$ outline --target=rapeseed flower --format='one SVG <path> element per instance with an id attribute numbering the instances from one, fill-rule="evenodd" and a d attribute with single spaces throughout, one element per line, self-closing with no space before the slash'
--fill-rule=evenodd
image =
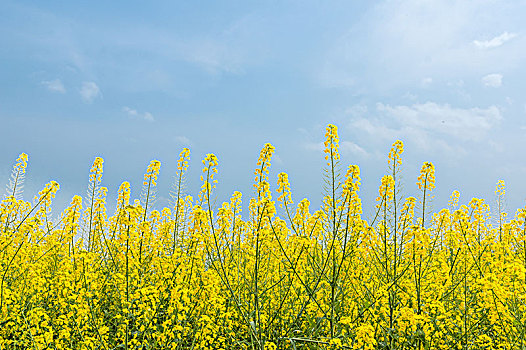
<path id="1" fill-rule="evenodd" d="M 284 349 L 305 348 L 370 349 L 418 349 L 489 348 L 514 349 L 524 344 L 526 309 L 524 284 L 526 280 L 526 206 L 509 218 L 504 207 L 505 186 L 502 180 L 496 185 L 497 206 L 491 206 L 479 197 L 460 204 L 458 190 L 452 193 L 448 207 L 426 216 L 425 204 L 435 186 L 435 169 L 431 162 L 425 162 L 417 179 L 422 208 L 414 196 L 404 197 L 398 184 L 403 142 L 395 141 L 388 156 L 389 174 L 382 177 L 377 200 L 377 211 L 370 221 L 363 218 L 359 192 L 362 180 L 359 166 L 351 165 L 340 175 L 337 127 L 329 124 L 325 133 L 326 179 L 328 184 L 321 208 L 311 209 L 312 203 L 306 198 L 294 204 L 288 174 L 280 172 L 275 190 L 268 179 L 274 147 L 266 143 L 260 152 L 255 173 L 254 194 L 246 199 L 237 191 L 225 202 L 215 206 L 211 196 L 217 183 L 218 159 L 211 153 L 203 159 L 202 188 L 195 199 L 183 192 L 183 175 L 188 171 L 190 152 L 187 148 L 179 153 L 173 203 L 163 209 L 153 204 L 161 163 L 153 159 L 145 172 L 142 200 L 134 199 L 128 181 L 119 186 L 115 211 L 105 209 L 110 191 L 102 184 L 103 160 L 97 156 L 90 170 L 87 199 L 75 195 L 60 216 L 52 216 L 51 205 L 60 185 L 52 180 L 30 201 L 23 201 L 20 191 L 28 157 L 22 153 L 16 161 L 6 196 L 0 202 L 0 349 L 116 349 Z M 283 211 L 277 212 L 272 196 L 274 189 Z M 242 197 L 249 206 L 244 214 Z"/>

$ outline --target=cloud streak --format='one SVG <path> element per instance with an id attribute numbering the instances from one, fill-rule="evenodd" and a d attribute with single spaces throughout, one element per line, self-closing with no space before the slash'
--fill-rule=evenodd
<path id="1" fill-rule="evenodd" d="M 98 86 L 95 82 L 83 82 L 80 91 L 80 95 L 82 99 L 85 103 L 91 104 L 97 98 L 103 97 L 99 87 Z"/>
<path id="2" fill-rule="evenodd" d="M 416 104 L 409 106 L 393 106 L 381 104 L 377 104 L 377 111 L 387 118 L 394 119 L 400 127 L 412 128 L 430 133 L 440 134 L 454 137 L 463 140 L 479 140 L 503 119 L 500 110 L 495 106 L 491 106 L 487 108 L 455 108 L 447 104 L 439 104 L 431 102 L 420 104 Z"/>
<path id="3" fill-rule="evenodd" d="M 192 144 L 189 138 L 185 136 L 179 135 L 174 137 L 174 141 L 179 144 L 186 146 L 188 146 L 192 145 Z"/>
<path id="4" fill-rule="evenodd" d="M 54 80 L 46 81 L 42 81 L 41 84 L 46 87 L 49 91 L 64 94 L 66 93 L 66 90 L 61 80 L 60 79 L 56 79 Z"/>
<path id="5" fill-rule="evenodd" d="M 341 142 L 340 146 L 340 150 L 344 153 L 350 153 L 354 155 L 365 157 L 369 157 L 369 153 L 363 148 L 357 144 L 351 141 L 347 141 L 345 140 Z"/>
<path id="6" fill-rule="evenodd" d="M 351 154 L 362 157 L 369 157 L 370 154 L 362 147 L 355 143 L 347 140 L 340 141 L 340 152 L 343 154 Z M 311 151 L 322 152 L 325 147 L 323 142 L 314 142 L 310 141 L 303 144 L 304 149 Z"/>
<path id="7" fill-rule="evenodd" d="M 495 48 L 501 46 L 506 42 L 518 36 L 517 35 L 516 33 L 512 33 L 504 32 L 504 33 L 500 35 L 489 40 L 485 40 L 479 41 L 480 40 L 475 40 L 472 42 L 476 45 L 475 46 L 481 49 L 490 49 Z"/>
<path id="8" fill-rule="evenodd" d="M 385 142 L 393 142 L 397 139 L 413 143 L 420 149 L 426 152 L 439 149 L 458 156 L 466 153 L 465 148 L 467 143 L 475 143 L 485 139 L 489 132 L 500 124 L 503 118 L 500 109 L 494 105 L 486 108 L 457 108 L 447 104 L 440 104 L 433 102 L 427 102 L 408 105 L 398 105 L 392 106 L 388 104 L 378 103 L 375 109 L 366 115 L 351 115 L 348 124 L 349 129 L 355 134 L 358 140 L 370 142 L 374 140 L 379 141 L 381 145 Z M 362 152 L 358 149 L 354 149 L 355 155 Z"/>
<path id="9" fill-rule="evenodd" d="M 497 88 L 502 86 L 502 78 L 503 78 L 502 74 L 498 74 L 494 73 L 496 74 L 489 74 L 483 77 L 482 79 L 482 83 L 487 87 L 492 87 Z"/>
<path id="10" fill-rule="evenodd" d="M 360 94 L 391 91 L 398 91 L 402 88 L 415 87 L 420 83 L 420 88 L 438 89 L 444 81 L 478 79 L 496 66 L 503 71 L 509 71 L 520 66 L 526 55 L 524 48 L 526 41 L 518 33 L 495 28 L 495 22 L 480 14 L 491 13 L 497 18 L 503 18 L 506 7 L 502 1 L 472 2 L 460 1 L 448 2 L 433 0 L 424 2 L 416 0 L 394 0 L 379 2 L 364 15 L 362 21 L 354 23 L 346 32 L 334 36 L 334 40 L 324 54 L 323 61 L 316 70 L 320 84 L 325 87 L 352 88 L 353 93 Z M 486 39 L 482 34 L 496 30 L 500 30 L 500 35 Z M 511 7 L 518 13 L 524 10 L 524 5 L 515 4 Z M 517 22 L 511 21 L 502 25 L 517 27 Z M 514 40 L 513 45 L 505 45 Z"/>
<path id="11" fill-rule="evenodd" d="M 123 111 L 130 117 L 135 119 L 144 120 L 149 122 L 153 122 L 154 120 L 154 116 L 149 112 L 140 113 L 135 109 L 125 106 L 124 108 L 123 106 Z"/>

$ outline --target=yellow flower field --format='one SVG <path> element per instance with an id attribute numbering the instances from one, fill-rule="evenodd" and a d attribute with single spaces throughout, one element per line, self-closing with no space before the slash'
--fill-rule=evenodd
<path id="1" fill-rule="evenodd" d="M 23 154 L 17 159 L 8 188 L 11 195 L 2 200 L 0 214 L 0 349 L 405 349 L 526 349 L 526 207 L 509 216 L 502 209 L 505 190 L 503 181 L 496 184 L 497 210 L 491 213 L 485 200 L 474 198 L 466 205 L 459 205 L 459 192 L 452 193 L 449 207 L 431 214 L 428 204 L 435 188 L 434 165 L 426 161 L 415 178 L 420 192 L 417 197 L 404 197 L 399 188 L 403 143 L 396 140 L 388 156 L 388 174 L 381 178 L 375 214 L 369 223 L 362 216 L 359 166 L 340 164 L 337 127 L 328 124 L 325 136 L 325 194 L 321 208 L 312 208 L 308 200 L 295 197 L 286 173 L 279 174 L 277 186 L 270 185 L 268 176 L 275 147 L 267 143 L 261 151 L 255 172 L 254 195 L 248 198 L 237 192 L 219 207 L 214 207 L 212 198 L 217 181 L 218 159 L 211 153 L 203 160 L 201 191 L 194 197 L 184 194 L 184 181 L 191 153 L 185 148 L 180 154 L 171 208 L 153 207 L 161 162 L 153 159 L 146 171 L 141 199 L 131 200 L 129 182 L 119 186 L 117 208 L 106 208 L 107 188 L 102 187 L 103 159 L 96 158 L 90 172 L 88 196 L 75 196 L 57 221 L 50 218 L 50 207 L 60 184 L 52 181 L 29 202 L 20 198 L 28 156 Z M 242 213 L 242 201 L 248 204 L 248 213 Z"/>

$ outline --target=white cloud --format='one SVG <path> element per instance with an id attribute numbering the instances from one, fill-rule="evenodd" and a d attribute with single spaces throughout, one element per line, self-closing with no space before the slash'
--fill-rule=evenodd
<path id="1" fill-rule="evenodd" d="M 368 157 L 369 153 L 363 148 L 357 144 L 351 141 L 340 141 L 339 149 L 342 154 L 352 154 L 358 156 L 364 157 Z M 316 142 L 311 141 L 303 143 L 303 146 L 306 150 L 320 152 L 322 152 L 325 148 L 324 142 Z"/>
<path id="2" fill-rule="evenodd" d="M 427 77 L 421 80 L 421 86 L 424 87 L 428 87 L 432 84 L 433 80 L 432 78 L 428 77 Z"/>
<path id="3" fill-rule="evenodd" d="M 193 42 L 191 41 L 184 44 L 180 51 L 180 53 L 184 59 L 201 67 L 211 74 L 216 74 L 221 72 L 236 73 L 240 73 L 243 59 L 239 57 L 239 53 L 235 51 L 230 47 L 221 43 L 214 41 L 199 41 Z"/>
<path id="4" fill-rule="evenodd" d="M 174 139 L 176 142 L 185 146 L 187 146 L 191 145 L 191 142 L 189 138 L 185 136 L 175 136 Z"/>
<path id="5" fill-rule="evenodd" d="M 145 120 L 151 122 L 155 121 L 153 115 L 149 112 L 140 113 L 136 110 L 126 106 L 121 109 L 132 118 L 137 119 Z"/>
<path id="6" fill-rule="evenodd" d="M 303 145 L 305 149 L 313 151 L 323 151 L 324 149 L 324 143 L 322 142 L 307 142 Z"/>
<path id="7" fill-rule="evenodd" d="M 154 120 L 154 118 L 152 114 L 148 112 L 146 112 L 143 114 L 143 118 L 148 121 L 153 122 Z"/>
<path id="8" fill-rule="evenodd" d="M 408 100 L 415 101 L 418 99 L 418 95 L 412 93 L 408 91 L 409 92 L 407 92 L 402 96 L 403 98 Z"/>
<path id="9" fill-rule="evenodd" d="M 342 141 L 340 144 L 340 149 L 342 153 L 344 153 L 348 152 L 352 154 L 365 157 L 369 156 L 368 152 L 364 149 L 355 143 L 350 141 Z"/>
<path id="10" fill-rule="evenodd" d="M 508 32 L 486 41 L 482 40 L 472 41 L 483 33 L 503 29 L 495 28 L 496 23 L 502 23 L 513 28 L 521 25 L 518 14 L 510 18 L 509 11 L 524 12 L 524 5 L 517 3 L 506 5 L 501 1 L 488 1 L 390 0 L 376 2 L 362 17 L 360 21 L 352 22 L 344 33 L 334 36 L 334 40 L 324 52 L 323 60 L 317 70 L 321 85 L 332 87 L 352 87 L 353 94 L 362 95 L 378 91 L 382 93 L 391 90 L 399 91 L 400 87 L 415 86 L 426 87 L 428 82 L 434 87 L 440 87 L 440 82 L 455 79 L 463 79 L 470 80 L 485 74 L 496 66 L 503 70 L 519 69 L 526 56 L 526 39 L 514 33 Z M 494 47 L 514 38 L 519 39 L 511 45 L 503 45 L 500 50 L 480 50 L 479 47 Z M 425 77 L 434 77 L 433 81 L 422 81 Z M 487 13 L 492 13 L 491 17 L 486 16 Z"/>
<path id="11" fill-rule="evenodd" d="M 246 67 L 262 61 L 268 55 L 264 40 L 268 35 L 266 30 L 263 30 L 268 24 L 256 15 L 248 14 L 231 22 L 209 35 L 186 35 L 178 37 L 172 32 L 151 28 L 129 29 L 134 33 L 133 40 L 127 43 L 127 49 L 137 50 L 141 53 L 146 46 L 150 53 L 161 58 L 168 59 L 170 63 L 174 60 L 182 60 L 195 65 L 212 75 L 227 73 L 232 74 L 243 74 Z M 113 39 L 121 46 L 119 34 Z"/>
<path id="12" fill-rule="evenodd" d="M 358 104 L 360 105 L 355 105 L 351 107 L 346 109 L 345 112 L 346 115 L 350 115 L 353 117 L 361 117 L 367 114 L 368 110 L 368 108 L 366 105 L 362 105 Z"/>
<path id="13" fill-rule="evenodd" d="M 460 88 L 464 87 L 465 83 L 464 80 L 460 79 L 460 80 L 453 81 L 449 81 L 447 84 L 447 86 L 451 86 L 453 87 Z"/>
<path id="14" fill-rule="evenodd" d="M 397 139 L 414 143 L 417 148 L 427 152 L 439 150 L 455 156 L 466 154 L 463 143 L 483 140 L 489 132 L 497 126 L 502 119 L 501 111 L 494 105 L 487 108 L 456 108 L 446 104 L 439 104 L 432 102 L 419 104 L 394 106 L 378 103 L 374 115 L 350 118 L 349 126 L 360 142 L 380 141 L 381 144 L 386 141 L 390 143 Z M 356 154 L 361 153 L 360 149 L 353 149 Z"/>
<path id="15" fill-rule="evenodd" d="M 49 91 L 61 93 L 63 94 L 66 93 L 66 90 L 63 84 L 60 79 L 54 79 L 56 80 L 46 81 L 42 81 L 41 84 L 45 86 Z"/>
<path id="16" fill-rule="evenodd" d="M 506 42 L 516 37 L 517 35 L 516 33 L 512 33 L 504 32 L 504 33 L 500 35 L 489 40 L 482 40 L 484 41 L 474 40 L 473 42 L 478 48 L 483 49 L 488 49 L 498 47 L 502 45 Z"/>
<path id="17" fill-rule="evenodd" d="M 397 106 L 393 107 L 379 103 L 376 110 L 386 117 L 394 119 L 399 126 L 427 132 L 451 136 L 464 140 L 479 140 L 503 119 L 500 110 L 495 106 L 491 106 L 485 109 L 479 108 L 455 108 L 447 104 L 440 105 L 432 102 L 428 102 L 423 104 L 415 104 L 411 106 Z"/>
<path id="18" fill-rule="evenodd" d="M 482 78 L 482 83 L 487 87 L 494 87 L 496 88 L 502 86 L 502 78 L 503 78 L 502 74 L 488 74 Z"/>
<path id="19" fill-rule="evenodd" d="M 380 139 L 388 139 L 386 140 L 396 139 L 398 132 L 396 128 L 389 127 L 382 121 L 378 119 L 373 119 L 362 117 L 351 120 L 350 127 L 353 129 L 361 131 Z"/>
<path id="20" fill-rule="evenodd" d="M 123 111 L 127 113 L 130 116 L 138 116 L 138 114 L 137 110 L 129 108 L 130 107 L 125 106 L 124 108 L 123 106 Z"/>
<path id="21" fill-rule="evenodd" d="M 80 93 L 82 100 L 86 103 L 91 103 L 97 98 L 102 96 L 100 89 L 95 82 L 83 82 L 81 88 Z"/>

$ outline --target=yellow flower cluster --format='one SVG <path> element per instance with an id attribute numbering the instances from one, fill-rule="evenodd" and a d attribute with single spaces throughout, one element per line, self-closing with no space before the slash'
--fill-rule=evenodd
<path id="1" fill-rule="evenodd" d="M 327 165 L 331 166 L 331 160 L 336 161 L 340 160 L 339 149 L 339 143 L 338 130 L 337 126 L 333 125 L 334 124 L 329 124 L 326 128 L 325 139 L 324 144 L 325 148 L 324 150 L 325 156 L 325 160 L 328 162 Z"/>
<path id="2" fill-rule="evenodd" d="M 201 175 L 201 181 L 203 181 L 203 185 L 201 186 L 201 190 L 199 194 L 200 203 L 202 204 L 205 199 L 209 201 L 211 192 L 215 188 L 215 184 L 218 181 L 213 178 L 218 171 L 217 167 L 218 161 L 217 157 L 213 154 L 208 154 L 202 162 L 204 166 L 202 170 L 204 175 Z"/>
<path id="3" fill-rule="evenodd" d="M 402 141 L 398 140 L 393 143 L 393 144 L 388 156 L 388 164 L 396 164 L 400 165 L 402 164 L 402 160 L 401 155 L 402 154 L 404 150 L 404 146 Z"/>
<path id="4" fill-rule="evenodd" d="M 14 168 L 16 172 L 20 174 L 24 174 L 26 171 L 27 163 L 28 159 L 28 155 L 24 153 L 21 153 L 17 159 Z"/>
<path id="5" fill-rule="evenodd" d="M 505 194 L 505 184 L 503 180 L 499 180 L 497 183 L 496 187 L 495 194 L 497 197 L 504 196 Z"/>
<path id="6" fill-rule="evenodd" d="M 278 197 L 278 201 L 284 203 L 279 205 L 281 206 L 289 204 L 289 205 L 293 204 L 291 196 L 291 191 L 290 184 L 288 178 L 288 174 L 287 174 L 283 172 L 279 174 L 278 175 L 278 187 L 277 192 L 282 194 Z"/>
<path id="7" fill-rule="evenodd" d="M 103 159 L 100 157 L 96 157 L 95 161 L 94 162 L 90 171 L 90 182 L 100 182 L 102 177 L 103 169 Z"/>
<path id="8" fill-rule="evenodd" d="M 259 183 L 263 181 L 268 180 L 269 169 L 271 165 L 271 159 L 275 149 L 270 143 L 266 143 L 261 151 L 257 162 L 257 166 L 254 173 L 255 175 L 255 183 Z"/>
<path id="9" fill-rule="evenodd" d="M 393 200 L 394 195 L 395 183 L 393 177 L 390 175 L 384 175 L 381 180 L 381 184 L 379 188 L 379 195 L 376 199 L 376 201 L 380 203 L 379 204 L 377 204 L 378 209 L 381 205 L 387 205 L 387 203 Z"/>
<path id="10" fill-rule="evenodd" d="M 189 164 L 189 149 L 183 149 L 177 162 L 176 199 L 170 207 L 156 208 L 152 199 L 161 163 L 152 160 L 143 179 L 148 186 L 143 200 L 132 200 L 130 184 L 123 181 L 117 192 L 117 207 L 110 211 L 105 204 L 109 190 L 102 185 L 103 159 L 96 158 L 90 173 L 87 199 L 75 195 L 60 217 L 51 216 L 52 201 L 60 185 L 51 180 L 31 202 L 12 195 L 19 185 L 16 175 L 25 172 L 27 155 L 17 158 L 7 196 L 0 202 L 0 349 L 233 349 L 237 350 L 318 349 L 524 349 L 526 342 L 526 206 L 508 217 L 502 205 L 505 193 L 504 182 L 498 182 L 496 214 L 484 200 L 476 198 L 459 205 L 460 192 L 453 192 L 449 207 L 425 216 L 425 192 L 435 188 L 434 165 L 425 162 L 416 183 L 423 192 L 421 208 L 414 197 L 402 197 L 396 179 L 404 144 L 395 142 L 388 158 L 392 173 L 381 178 L 376 216 L 364 221 L 359 193 L 361 180 L 359 166 L 349 165 L 346 172 L 338 175 L 338 139 L 336 126 L 328 125 L 325 145 L 330 174 L 322 208 L 312 211 L 306 198 L 294 204 L 288 175 L 280 172 L 275 190 L 269 183 L 270 162 L 275 147 L 264 144 L 255 170 L 256 192 L 248 201 L 248 214 L 242 216 L 243 197 L 239 191 L 216 208 L 209 197 L 215 185 L 218 162 L 216 155 L 208 154 L 203 161 L 202 188 L 198 200 L 182 193 L 183 178 Z M 271 191 L 277 191 L 282 208 L 275 208 Z"/>
<path id="11" fill-rule="evenodd" d="M 150 163 L 144 176 L 143 183 L 144 186 L 156 186 L 157 177 L 158 177 L 160 169 L 161 163 L 160 161 L 156 160 L 152 160 Z"/>
<path id="12" fill-rule="evenodd" d="M 185 172 L 188 168 L 189 165 L 190 151 L 188 148 L 182 148 L 184 149 L 180 152 L 178 161 L 177 162 L 177 168 L 179 172 Z"/>
<path id="13" fill-rule="evenodd" d="M 431 190 L 435 188 L 435 170 L 434 165 L 430 162 L 424 162 L 421 169 L 420 174 L 418 178 L 417 184 L 419 189 L 422 190 L 426 189 L 427 190 Z"/>

